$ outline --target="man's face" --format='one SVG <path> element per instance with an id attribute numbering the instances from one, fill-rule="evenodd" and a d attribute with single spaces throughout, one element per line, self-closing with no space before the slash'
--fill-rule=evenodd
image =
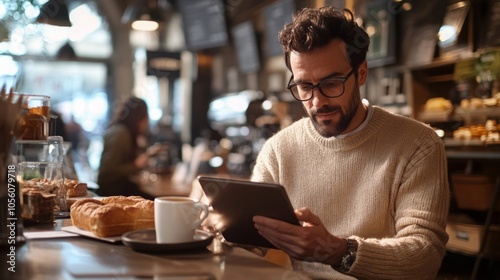
<path id="1" fill-rule="evenodd" d="M 365 84 L 367 70 L 366 63 L 363 63 L 356 72 L 356 75 L 352 75 L 345 82 L 345 91 L 341 96 L 334 98 L 329 98 L 321 94 L 318 88 L 314 88 L 314 95 L 310 100 L 301 102 L 312 121 L 316 129 L 322 136 L 327 137 L 337 136 L 351 131 L 358 127 L 363 121 L 365 116 L 359 92 L 359 86 Z M 352 69 L 346 53 L 344 42 L 338 39 L 335 39 L 324 47 L 305 53 L 292 52 L 290 55 L 290 63 L 295 82 L 317 84 L 326 77 L 333 75 L 340 77 L 345 77 Z"/>

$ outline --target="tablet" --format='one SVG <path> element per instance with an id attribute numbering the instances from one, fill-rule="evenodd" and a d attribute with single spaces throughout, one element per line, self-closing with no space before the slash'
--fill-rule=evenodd
<path id="1" fill-rule="evenodd" d="M 218 178 L 203 176 L 198 176 L 198 180 L 216 216 L 215 223 L 215 228 L 220 231 L 224 239 L 232 243 L 239 244 L 271 248 L 276 247 L 260 235 L 254 225 L 251 217 L 258 215 L 280 220 L 296 225 L 300 225 L 295 215 L 294 210 L 284 188 L 278 184 L 255 182 L 223 178 Z"/>

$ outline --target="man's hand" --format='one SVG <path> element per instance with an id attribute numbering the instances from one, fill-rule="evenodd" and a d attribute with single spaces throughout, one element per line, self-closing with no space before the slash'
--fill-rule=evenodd
<path id="1" fill-rule="evenodd" d="M 346 253 L 346 241 L 329 233 L 322 223 L 320 219 L 307 208 L 294 210 L 298 220 L 302 222 L 302 226 L 293 225 L 279 220 L 267 218 L 262 216 L 255 216 L 253 220 L 259 233 L 271 243 L 294 259 L 311 262 L 318 262 L 335 266 L 340 264 L 342 256 Z"/>

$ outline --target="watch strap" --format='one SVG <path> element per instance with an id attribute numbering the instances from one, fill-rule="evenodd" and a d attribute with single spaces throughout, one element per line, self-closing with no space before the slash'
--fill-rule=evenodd
<path id="1" fill-rule="evenodd" d="M 342 259 L 340 265 L 340 270 L 344 272 L 348 272 L 355 261 L 356 260 L 357 248 L 357 241 L 353 239 L 346 239 L 347 249 L 346 253 L 342 256 Z"/>

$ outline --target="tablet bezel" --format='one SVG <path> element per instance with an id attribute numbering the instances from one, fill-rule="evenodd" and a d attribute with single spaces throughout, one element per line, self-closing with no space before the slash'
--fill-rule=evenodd
<path id="1" fill-rule="evenodd" d="M 259 234 L 252 220 L 253 216 L 258 215 L 280 220 L 296 225 L 300 225 L 286 191 L 283 186 L 273 183 L 254 182 L 245 180 L 204 176 L 198 176 L 197 178 L 217 218 L 215 228 L 220 231 L 225 240 L 231 243 L 271 248 L 276 247 Z"/>

